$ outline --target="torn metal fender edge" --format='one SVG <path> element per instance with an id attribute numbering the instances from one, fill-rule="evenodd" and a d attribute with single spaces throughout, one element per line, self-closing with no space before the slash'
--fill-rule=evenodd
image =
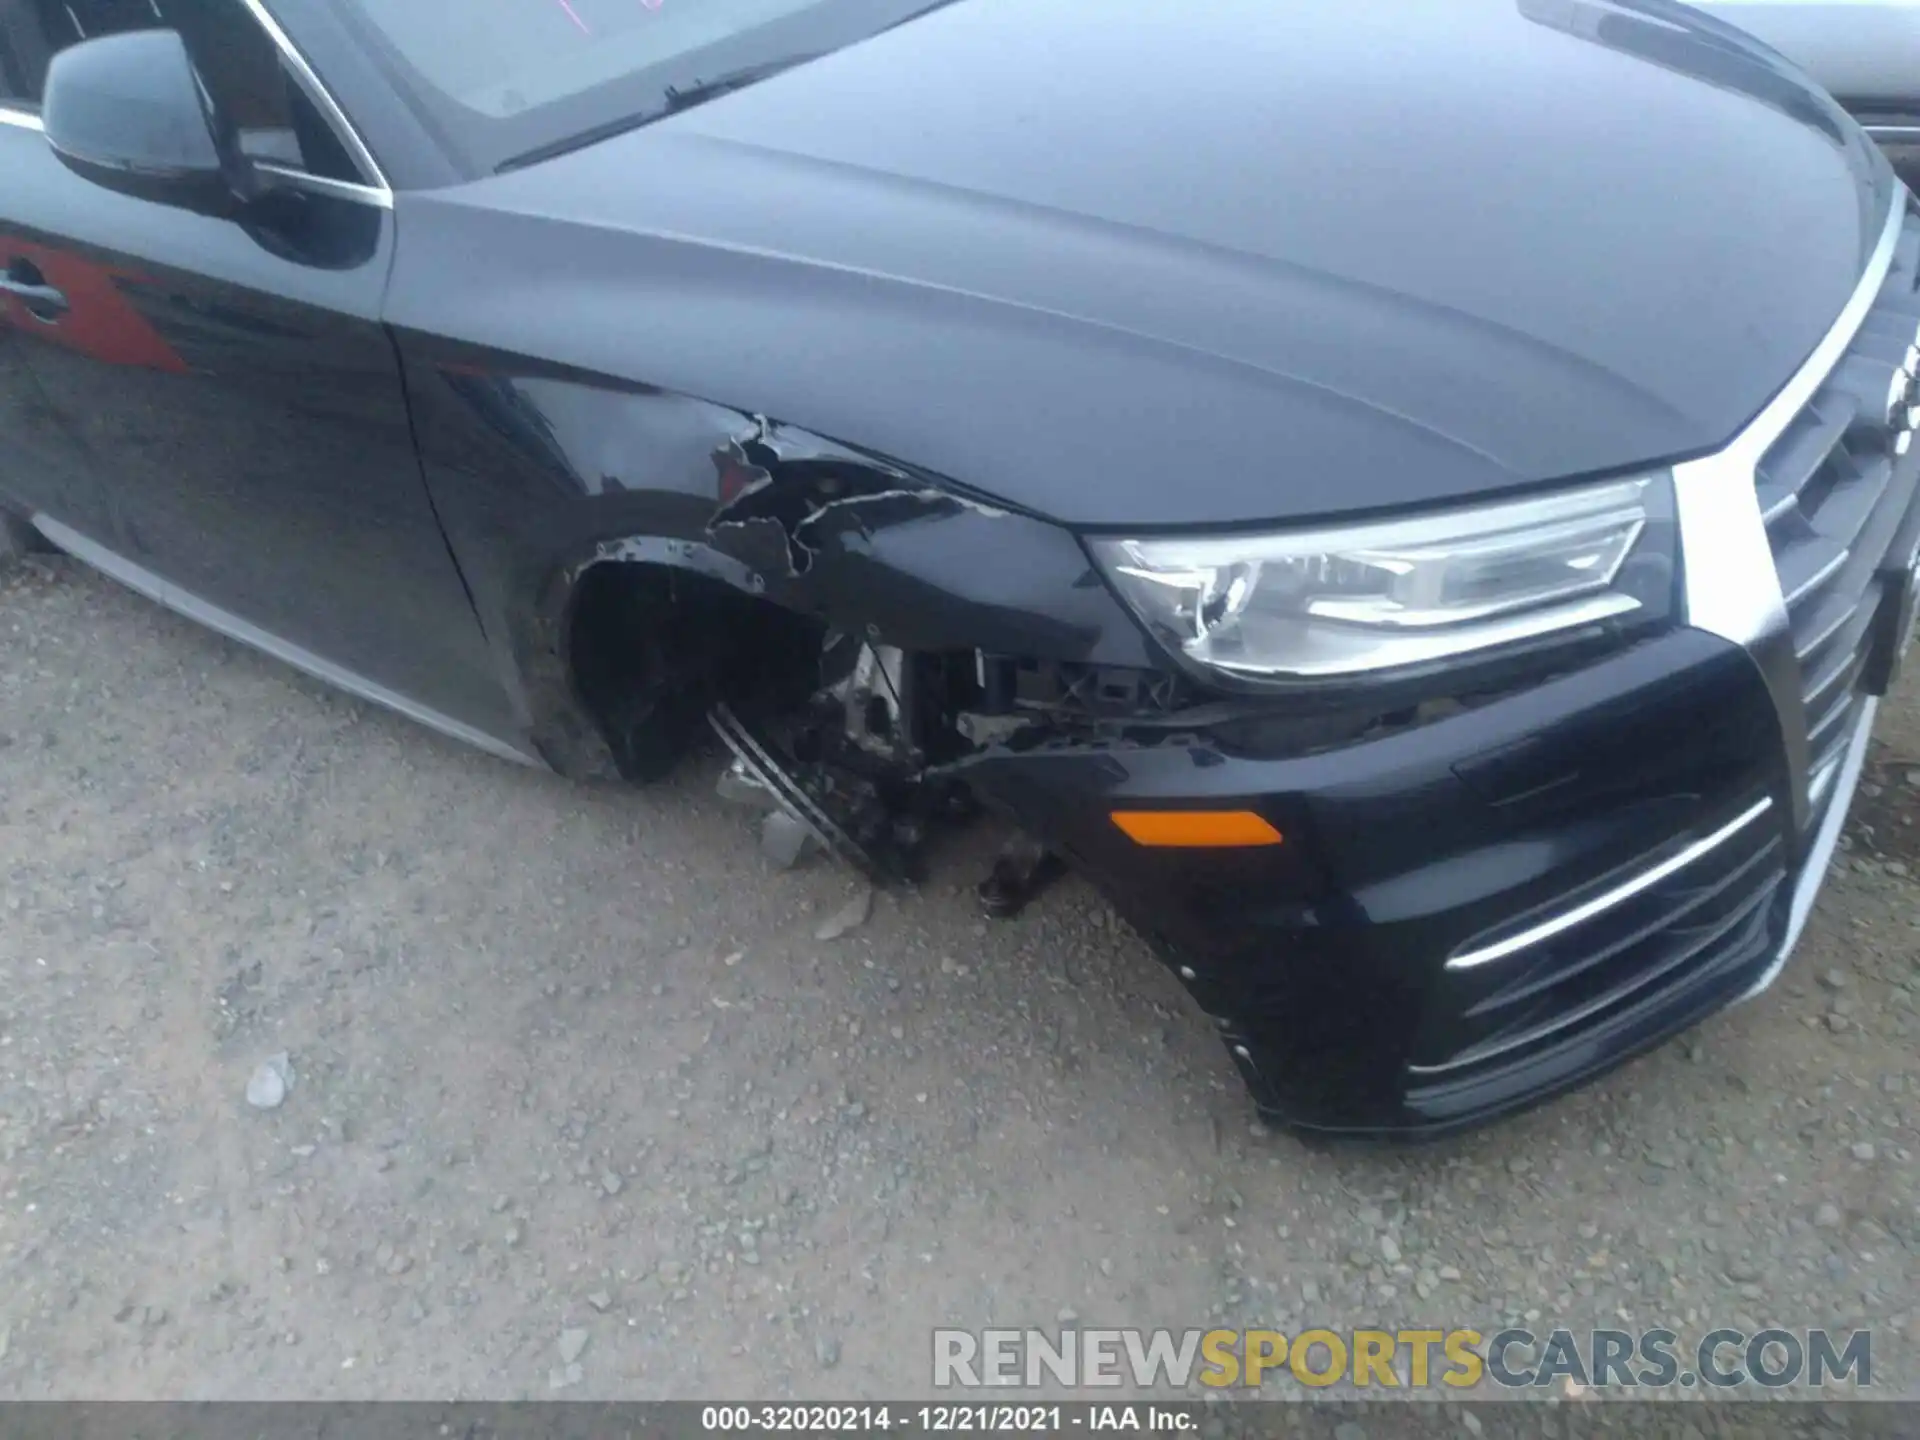
<path id="1" fill-rule="evenodd" d="M 1013 513 L 969 497 L 956 488 L 913 475 L 908 468 L 755 415 L 749 428 L 722 441 L 713 452 L 718 502 L 706 530 L 718 545 L 735 547 L 760 567 L 794 579 L 808 572 L 841 520 L 860 531 L 962 511 L 994 520 Z"/>
<path id="2" fill-rule="evenodd" d="M 875 524 L 900 523 L 902 519 L 931 518 L 956 511 L 966 511 L 990 519 L 1006 518 L 1011 512 L 995 509 L 934 488 L 918 489 L 897 489 L 855 494 L 816 505 L 785 529 L 787 557 L 786 573 L 794 578 L 809 572 L 819 552 L 809 537 L 844 520 L 856 529 L 864 528 L 869 516 L 852 514 L 858 506 L 872 509 Z M 722 507 L 708 531 L 718 540 L 731 531 L 747 532 L 752 526 L 780 524 L 774 517 L 747 515 L 743 518 L 720 518 L 739 515 L 749 507 L 756 496 L 764 495 L 779 482 L 769 475 L 743 491 L 733 504 Z"/>
<path id="3" fill-rule="evenodd" d="M 601 539 L 562 572 L 563 597 L 593 564 L 651 563 L 702 574 L 737 590 L 874 641 L 913 651 L 982 651 L 1040 660 L 1151 668 L 1156 664 L 1143 634 L 1097 574 L 1075 536 L 1048 523 L 962 501 L 941 492 L 916 491 L 869 495 L 824 507 L 805 531 L 811 558 L 803 574 L 788 569 L 789 536 L 779 521 L 767 516 L 744 526 L 718 527 L 705 537 L 635 534 Z M 564 613 L 554 612 L 553 625 L 564 625 Z"/>
<path id="4" fill-rule="evenodd" d="M 577 584 L 579 577 L 595 564 L 625 562 L 657 564 L 691 571 L 723 582 L 745 593 L 757 596 L 765 595 L 768 587 L 765 576 L 743 562 L 703 542 L 654 536 L 628 536 L 601 542 L 588 559 L 573 567 L 568 579 L 569 586 Z"/>
<path id="5" fill-rule="evenodd" d="M 529 739 L 539 755 L 556 773 L 580 781 L 617 781 L 622 777 L 611 748 L 576 682 L 569 640 L 574 608 L 582 577 L 599 564 L 654 564 L 712 578 L 747 595 L 760 596 L 768 589 L 764 578 L 742 562 L 698 540 L 645 534 L 604 538 L 553 569 L 541 589 L 530 624 L 516 642 L 523 685 L 529 708 Z"/>

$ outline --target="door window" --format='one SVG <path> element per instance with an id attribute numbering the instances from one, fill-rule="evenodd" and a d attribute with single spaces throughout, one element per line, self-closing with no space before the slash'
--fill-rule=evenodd
<path id="1" fill-rule="evenodd" d="M 0 0 L 0 107 L 37 111 L 49 62 L 61 50 L 80 41 L 139 29 L 169 27 L 181 33 L 213 101 L 235 126 L 241 149 L 252 158 L 329 179 L 366 184 L 345 148 L 286 64 L 280 48 L 238 0 Z"/>

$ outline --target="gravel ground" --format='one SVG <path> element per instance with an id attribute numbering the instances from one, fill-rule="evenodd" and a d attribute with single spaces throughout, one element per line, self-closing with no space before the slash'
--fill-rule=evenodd
<path id="1" fill-rule="evenodd" d="M 974 835 L 918 896 L 878 896 L 870 920 L 829 942 L 818 931 L 857 891 L 835 868 L 769 871 L 740 815 L 710 797 L 717 756 L 657 793 L 586 789 L 468 752 L 199 630 L 67 562 L 35 559 L 0 579 L 0 1397 L 896 1396 L 928 1393 L 931 1324 L 1392 1325 L 1869 1326 L 1880 1385 L 1920 1392 L 1910 1339 L 1920 1288 L 1915 1109 L 1920 941 L 1920 727 L 1914 689 L 1887 707 L 1857 824 L 1800 954 L 1776 990 L 1570 1099 L 1463 1140 L 1418 1148 L 1315 1151 L 1261 1132 L 1202 1016 L 1088 888 L 1069 882 L 1011 926 L 980 924 L 967 896 L 993 838 Z M 291 1087 L 277 1109 L 248 1106 L 249 1077 L 284 1053 Z"/>

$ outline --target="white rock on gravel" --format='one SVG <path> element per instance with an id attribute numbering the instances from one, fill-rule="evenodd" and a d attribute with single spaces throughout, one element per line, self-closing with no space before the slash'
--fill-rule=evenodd
<path id="1" fill-rule="evenodd" d="M 283 1103 L 291 1087 L 292 1077 L 288 1053 L 282 1052 L 268 1058 L 259 1065 L 248 1080 L 245 1092 L 246 1101 L 252 1108 L 267 1110 L 276 1109 Z"/>

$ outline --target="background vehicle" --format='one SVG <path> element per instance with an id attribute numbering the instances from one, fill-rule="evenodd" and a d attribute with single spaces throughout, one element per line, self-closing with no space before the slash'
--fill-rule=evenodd
<path id="1" fill-rule="evenodd" d="M 1699 8 L 1740 27 L 1795 62 L 1846 106 L 1887 152 L 1904 180 L 1911 186 L 1920 182 L 1920 4 L 1913 0 L 1691 0 Z"/>
<path id="2" fill-rule="evenodd" d="M 884 879 L 912 872 L 927 835 L 969 796 L 1007 811 L 1035 841 L 1006 856 L 996 896 L 1011 902 L 1050 852 L 1090 873 L 1178 973 L 1268 1112 L 1299 1127 L 1413 1133 L 1485 1119 L 1575 1083 L 1771 981 L 1803 925 L 1913 616 L 1920 234 L 1886 162 L 1840 109 L 1772 53 L 1668 0 L 1416 0 L 1390 7 L 1139 4 L 1090 22 L 1079 0 L 712 0 L 698 8 L 579 0 L 439 8 L 397 0 L 163 0 L 132 7 L 3 0 L 9 98 L 0 109 L 0 260 L 6 266 L 0 493 L 46 537 L 159 601 L 469 742 L 572 774 L 656 778 L 711 726 L 735 753 L 739 779 L 848 862 Z"/>

